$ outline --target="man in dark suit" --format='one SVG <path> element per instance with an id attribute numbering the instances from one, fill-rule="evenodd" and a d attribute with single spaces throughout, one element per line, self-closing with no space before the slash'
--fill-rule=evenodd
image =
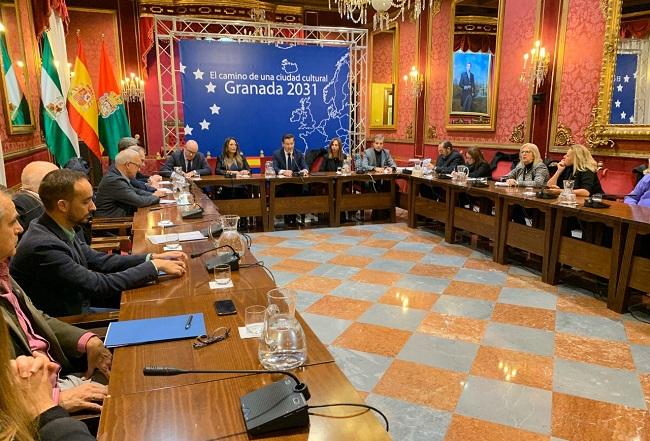
<path id="1" fill-rule="evenodd" d="M 30 228 L 24 235 L 10 265 L 11 275 L 29 295 L 36 307 L 53 316 L 78 315 L 93 306 L 114 308 L 119 307 L 120 294 L 123 290 L 132 289 L 157 280 L 159 271 L 178 277 L 186 272 L 186 254 L 181 252 L 141 255 L 111 255 L 92 250 L 77 234 L 80 224 L 87 223 L 95 209 L 92 187 L 84 175 L 70 170 L 57 170 L 47 174 L 38 191 L 46 211 Z"/>
<path id="2" fill-rule="evenodd" d="M 201 152 L 198 151 L 198 144 L 195 140 L 190 140 L 185 143 L 184 149 L 176 150 L 169 155 L 165 163 L 160 170 L 160 175 L 164 177 L 170 177 L 175 167 L 181 167 L 186 177 L 190 178 L 199 175 L 210 175 L 212 171 L 207 161 Z"/>
<path id="3" fill-rule="evenodd" d="M 162 178 L 161 176 L 157 174 L 150 176 L 144 175 L 140 169 L 135 176 L 135 178 L 130 180 L 133 187 L 153 193 L 156 191 Z M 140 146 L 138 138 L 128 137 L 122 137 L 118 144 L 118 153 L 127 149 L 130 149 L 138 152 L 144 165 L 146 158 L 146 153 L 144 147 Z"/>
<path id="4" fill-rule="evenodd" d="M 461 104 L 463 112 L 468 112 L 472 111 L 472 107 L 473 99 L 475 95 L 475 84 L 474 75 L 471 71 L 471 63 L 467 63 L 466 67 L 466 71 L 462 73 L 460 78 L 459 85 L 461 89 Z"/>
<path id="5" fill-rule="evenodd" d="M 450 174 L 456 170 L 456 166 L 465 164 L 464 158 L 459 152 L 454 149 L 452 143 L 447 140 L 442 142 L 438 146 L 438 156 L 435 167 L 435 172 L 442 174 Z"/>
<path id="6" fill-rule="evenodd" d="M 293 134 L 285 134 L 282 138 L 282 147 L 274 152 L 272 157 L 274 170 L 277 174 L 290 177 L 295 171 L 303 175 L 307 175 L 308 171 L 304 156 L 300 151 L 295 150 L 295 138 Z M 277 196 L 301 196 L 306 190 L 304 186 L 300 184 L 285 184 L 277 187 Z M 284 218 L 286 225 L 294 225 L 298 222 L 296 215 L 287 215 Z"/>
<path id="7" fill-rule="evenodd" d="M 157 190 L 153 193 L 134 187 L 131 182 L 143 164 L 139 153 L 131 149 L 127 149 L 117 154 L 114 165 L 101 180 L 96 195 L 96 217 L 121 217 L 132 216 L 138 208 L 158 204 L 164 194 L 161 190 Z"/>
<path id="8" fill-rule="evenodd" d="M 14 204 L 18 213 L 18 221 L 25 232 L 28 229 L 30 222 L 43 214 L 44 208 L 38 194 L 38 188 L 45 175 L 54 170 L 59 169 L 56 165 L 50 162 L 42 161 L 35 161 L 26 165 L 21 174 L 21 189 L 13 197 Z"/>

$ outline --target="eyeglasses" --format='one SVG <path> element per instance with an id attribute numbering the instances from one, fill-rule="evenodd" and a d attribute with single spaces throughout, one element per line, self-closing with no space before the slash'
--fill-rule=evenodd
<path id="1" fill-rule="evenodd" d="M 530 154 L 533 152 L 531 151 L 520 151 L 520 153 L 521 155 L 526 154 Z"/>
<path id="2" fill-rule="evenodd" d="M 199 349 L 207 346 L 214 343 L 224 340 L 228 338 L 230 334 L 230 328 L 221 327 L 216 329 L 209 335 L 201 335 L 197 337 L 193 344 L 193 349 Z"/>
<path id="3" fill-rule="evenodd" d="M 143 164 L 141 163 L 129 162 L 126 164 L 132 164 L 136 166 L 136 168 L 140 169 L 141 168 Z"/>

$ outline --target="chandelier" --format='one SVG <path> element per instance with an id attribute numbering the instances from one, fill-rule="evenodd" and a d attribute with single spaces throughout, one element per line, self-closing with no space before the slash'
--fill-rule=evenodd
<path id="1" fill-rule="evenodd" d="M 421 93 L 423 89 L 423 76 L 418 71 L 415 66 L 412 66 L 409 74 L 403 76 L 404 83 L 410 92 L 412 96 L 417 98 Z"/>
<path id="2" fill-rule="evenodd" d="M 546 52 L 545 48 L 541 46 L 541 42 L 537 40 L 533 48 L 523 56 L 524 60 L 523 67 L 520 77 L 520 81 L 528 84 L 533 83 L 536 91 L 542 84 L 548 72 L 549 62 L 549 56 Z"/>
<path id="3" fill-rule="evenodd" d="M 130 77 L 126 77 L 125 79 L 121 80 L 122 97 L 125 102 L 134 102 L 139 101 L 141 102 L 144 98 L 144 81 L 138 77 L 134 73 L 130 73 Z"/>
<path id="4" fill-rule="evenodd" d="M 367 23 L 368 5 L 371 5 L 375 12 L 373 19 L 373 30 L 387 30 L 390 23 L 400 19 L 404 21 L 406 17 L 406 11 L 411 10 L 410 18 L 417 20 L 425 8 L 426 0 L 333 0 L 337 5 L 340 16 L 350 20 L 355 23 L 364 25 Z M 434 0 L 428 0 L 429 8 L 433 6 Z M 391 13 L 388 12 L 390 8 L 397 8 Z M 332 0 L 329 0 L 329 8 L 332 9 L 331 2 Z"/>

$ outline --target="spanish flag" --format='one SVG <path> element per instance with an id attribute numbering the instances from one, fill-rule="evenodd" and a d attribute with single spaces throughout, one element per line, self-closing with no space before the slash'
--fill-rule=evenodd
<path id="1" fill-rule="evenodd" d="M 67 107 L 71 124 L 74 129 L 81 140 L 85 142 L 91 152 L 100 159 L 104 149 L 98 137 L 98 104 L 87 67 L 79 34 L 77 37 L 78 51 L 74 67 L 74 75 L 72 78 L 67 99 Z"/>

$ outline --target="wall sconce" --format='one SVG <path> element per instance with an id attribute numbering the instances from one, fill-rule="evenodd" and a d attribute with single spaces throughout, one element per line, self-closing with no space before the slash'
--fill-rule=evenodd
<path id="1" fill-rule="evenodd" d="M 423 89 L 423 75 L 419 73 L 415 66 L 412 66 L 411 70 L 408 74 L 403 76 L 404 83 L 409 89 L 412 95 L 417 98 L 421 93 Z"/>
<path id="2" fill-rule="evenodd" d="M 144 81 L 138 77 L 134 73 L 130 73 L 130 77 L 126 77 L 125 79 L 121 80 L 121 87 L 123 100 L 126 102 L 134 102 L 138 101 L 141 102 L 144 98 Z"/>
<path id="3" fill-rule="evenodd" d="M 542 84 L 548 72 L 549 60 L 549 56 L 544 47 L 541 47 L 541 43 L 538 39 L 529 53 L 524 54 L 524 60 L 523 67 L 520 78 L 520 81 L 524 83 L 533 83 L 536 91 Z"/>

